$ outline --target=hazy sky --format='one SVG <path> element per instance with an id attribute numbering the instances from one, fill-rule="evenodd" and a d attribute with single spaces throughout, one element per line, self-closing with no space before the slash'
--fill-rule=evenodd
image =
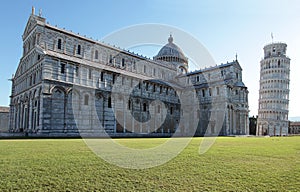
<path id="1" fill-rule="evenodd" d="M 31 11 L 31 6 L 35 6 L 37 14 L 40 8 L 44 17 L 53 25 L 100 40 L 110 33 L 128 26 L 147 23 L 155 23 L 171 25 L 187 32 L 199 40 L 207 49 L 213 57 L 217 64 L 233 61 L 237 52 L 239 61 L 243 69 L 243 79 L 249 90 L 250 115 L 257 115 L 258 100 L 260 61 L 263 56 L 263 46 L 271 41 L 271 31 L 274 35 L 274 41 L 287 42 L 287 56 L 291 57 L 290 106 L 290 117 L 300 116 L 299 103 L 300 90 L 298 84 L 300 80 L 300 56 L 298 48 L 300 44 L 300 0 L 253 0 L 249 1 L 233 0 L 222 1 L 220 0 L 196 1 L 186 0 L 182 1 L 176 0 L 151 0 L 147 1 L 137 0 L 115 0 L 61 1 L 53 0 L 49 1 L 27 0 L 9 0 L 1 2 L 0 13 L 0 23 L 1 27 L 0 34 L 0 105 L 8 106 L 11 84 L 8 80 L 15 71 L 22 54 L 22 41 L 21 37 Z M 151 57 L 157 54 L 158 50 L 153 52 L 147 51 L 143 54 Z M 173 38 L 176 44 L 176 33 Z M 166 34 L 166 43 L 167 39 L 169 34 Z"/>

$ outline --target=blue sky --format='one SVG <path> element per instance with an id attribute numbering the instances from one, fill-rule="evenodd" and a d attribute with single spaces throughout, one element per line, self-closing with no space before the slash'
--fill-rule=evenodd
<path id="1" fill-rule="evenodd" d="M 290 109 L 290 116 L 300 116 L 300 112 L 297 107 L 300 107 L 298 96 L 300 92 L 298 84 L 300 80 L 300 55 L 298 49 L 300 42 L 300 10 L 300 3 L 296 0 L 255 0 L 247 1 L 229 0 L 225 1 L 217 0 L 202 1 L 196 0 L 187 0 L 183 1 L 175 0 L 166 1 L 158 0 L 145 1 L 137 0 L 118 0 L 61 1 L 53 0 L 49 1 L 27 0 L 9 0 L 1 2 L 0 13 L 0 23 L 1 27 L 0 34 L 0 105 L 8 106 L 11 85 L 8 80 L 15 71 L 22 54 L 22 34 L 31 11 L 31 7 L 35 6 L 37 14 L 40 8 L 44 17 L 53 25 L 100 40 L 107 35 L 122 28 L 138 24 L 151 23 L 167 24 L 182 29 L 196 38 L 206 47 L 213 57 L 217 64 L 233 61 L 237 52 L 239 61 L 243 69 L 243 75 L 244 81 L 249 90 L 250 115 L 257 115 L 259 80 L 259 63 L 263 55 L 263 46 L 271 41 L 271 31 L 274 35 L 274 41 L 286 42 L 288 46 L 287 55 L 291 58 Z M 146 50 L 143 54 L 151 57 L 158 52 Z M 176 33 L 173 38 L 176 44 Z M 166 34 L 166 42 L 167 38 L 169 34 Z"/>

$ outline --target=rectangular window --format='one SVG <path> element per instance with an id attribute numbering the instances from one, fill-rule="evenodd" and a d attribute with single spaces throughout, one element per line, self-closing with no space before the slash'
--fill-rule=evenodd
<path id="1" fill-rule="evenodd" d="M 112 76 L 112 82 L 114 85 L 116 76 L 114 73 Z"/>
<path id="2" fill-rule="evenodd" d="M 202 97 L 205 97 L 205 89 L 202 89 Z"/>
<path id="3" fill-rule="evenodd" d="M 61 50 L 62 48 L 62 40 L 60 39 L 58 39 L 57 49 Z"/>
<path id="4" fill-rule="evenodd" d="M 219 87 L 216 88 L 217 94 L 218 96 L 219 94 Z"/>
<path id="5" fill-rule="evenodd" d="M 75 76 L 78 77 L 79 75 L 79 67 L 77 65 L 75 68 Z"/>
<path id="6" fill-rule="evenodd" d="M 100 74 L 101 72 L 100 77 L 101 82 L 103 82 L 104 78 L 104 72 L 101 71 Z"/>
<path id="7" fill-rule="evenodd" d="M 81 55 L 81 45 L 77 45 L 77 54 L 80 55 Z"/>
<path id="8" fill-rule="evenodd" d="M 89 97 L 89 95 L 85 95 L 84 100 L 84 105 L 88 105 Z"/>
<path id="9" fill-rule="evenodd" d="M 122 67 L 125 67 L 125 60 L 126 59 L 122 58 L 122 64 L 121 62 Z"/>
<path id="10" fill-rule="evenodd" d="M 60 63 L 61 67 L 60 71 L 63 75 L 65 72 L 65 63 L 61 63 L 61 65 Z"/>
<path id="11" fill-rule="evenodd" d="M 197 81 L 198 83 L 200 79 L 198 75 L 196 79 L 197 79 Z"/>
<path id="12" fill-rule="evenodd" d="M 133 70 L 136 70 L 136 64 L 134 60 L 133 63 Z"/>
<path id="13" fill-rule="evenodd" d="M 111 97 L 108 97 L 108 108 L 112 108 L 112 104 Z"/>
<path id="14" fill-rule="evenodd" d="M 99 56 L 98 50 L 95 50 L 95 59 L 98 60 Z"/>
<path id="15" fill-rule="evenodd" d="M 112 62 L 112 55 L 110 55 L 109 60 L 110 65 Z"/>
<path id="16" fill-rule="evenodd" d="M 88 69 L 88 78 L 91 79 L 92 79 L 92 70 L 90 69 Z"/>
<path id="17" fill-rule="evenodd" d="M 146 73 L 146 66 L 144 66 L 144 73 Z"/>
<path id="18" fill-rule="evenodd" d="M 209 96 L 212 96 L 212 90 L 213 89 L 209 88 Z"/>

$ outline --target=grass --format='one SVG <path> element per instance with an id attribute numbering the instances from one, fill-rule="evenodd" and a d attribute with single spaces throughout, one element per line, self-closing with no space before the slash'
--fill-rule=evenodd
<path id="1" fill-rule="evenodd" d="M 185 150 L 172 160 L 165 164 L 154 168 L 138 170 L 126 169 L 111 165 L 98 157 L 79 139 L 65 139 L 11 140 L 0 140 L 0 191 L 300 191 L 300 137 L 243 138 L 220 137 L 209 151 L 203 155 L 199 155 L 198 150 L 202 138 L 194 138 Z M 118 142 L 128 146 L 134 146 L 138 148 L 148 148 L 162 143 L 167 139 L 119 139 Z"/>

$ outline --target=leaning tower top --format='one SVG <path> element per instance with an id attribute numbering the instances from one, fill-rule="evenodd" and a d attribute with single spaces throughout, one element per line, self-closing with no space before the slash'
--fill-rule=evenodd
<path id="1" fill-rule="evenodd" d="M 266 44 L 268 45 L 264 46 L 264 58 L 273 57 L 281 56 L 285 56 L 286 54 L 286 52 L 287 44 L 282 42 L 273 42 L 275 43 Z"/>

